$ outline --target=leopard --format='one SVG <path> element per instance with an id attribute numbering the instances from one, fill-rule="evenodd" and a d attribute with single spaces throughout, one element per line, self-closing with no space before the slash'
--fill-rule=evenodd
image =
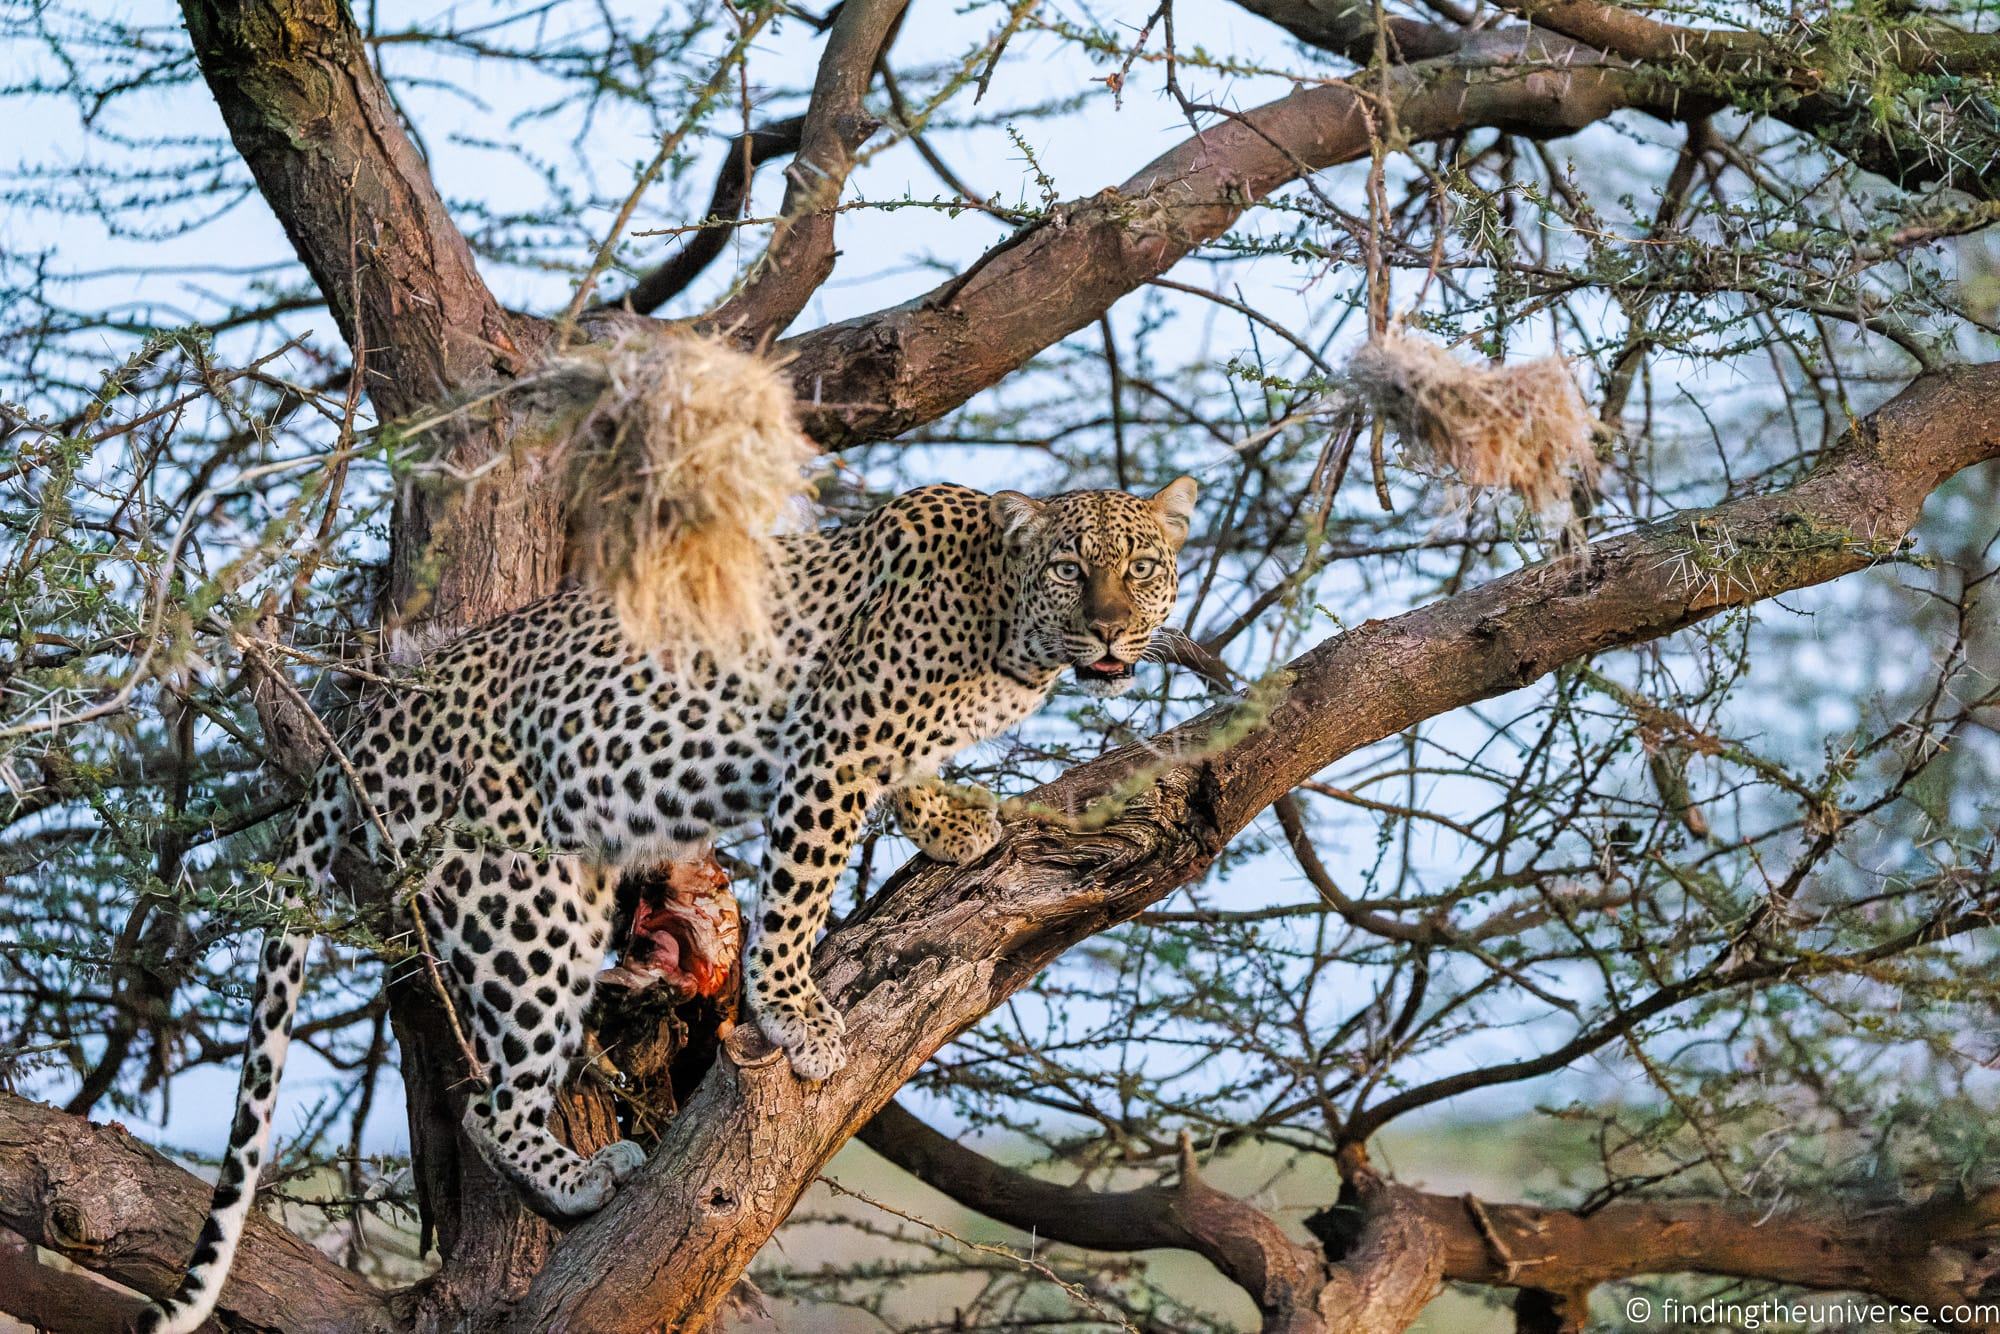
<path id="1" fill-rule="evenodd" d="M 1150 495 L 1082 489 L 1040 499 L 949 484 L 918 487 L 850 524 L 768 537 L 773 628 L 767 653 L 733 663 L 706 650 L 666 651 L 636 642 L 603 591 L 574 583 L 435 650 L 409 680 L 383 692 L 317 770 L 275 861 L 279 917 L 262 946 L 234 1120 L 208 1218 L 179 1291 L 151 1309 L 141 1328 L 192 1331 L 211 1313 L 248 1220 L 304 974 L 314 912 L 339 893 L 343 858 L 359 857 L 390 883 L 414 878 L 410 901 L 484 1084 L 463 1113 L 465 1137 L 534 1210 L 568 1220 L 600 1210 L 646 1158 L 639 1144 L 623 1139 L 583 1157 L 551 1131 L 555 1099 L 578 1053 L 583 1018 L 607 951 L 618 878 L 629 871 L 705 854 L 718 837 L 763 820 L 762 857 L 741 956 L 747 1012 L 801 1080 L 827 1081 L 845 1065 L 844 1019 L 815 986 L 809 963 L 839 879 L 869 815 L 882 805 L 924 856 L 958 865 L 982 859 L 1003 835 L 1000 804 L 988 791 L 942 780 L 941 768 L 967 746 L 996 737 L 1040 708 L 1067 671 L 1089 696 L 1120 695 L 1155 649 L 1178 594 L 1177 559 L 1188 537 L 1198 485 L 1182 476 Z"/>

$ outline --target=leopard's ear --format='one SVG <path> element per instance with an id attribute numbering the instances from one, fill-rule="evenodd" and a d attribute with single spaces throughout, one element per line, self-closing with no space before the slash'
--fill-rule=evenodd
<path id="1" fill-rule="evenodd" d="M 990 497 L 991 510 L 996 521 L 1000 524 L 1003 535 L 1009 542 L 1017 540 L 1041 514 L 1045 503 L 1015 491 L 1008 490 L 997 493 Z"/>
<path id="2" fill-rule="evenodd" d="M 1192 477 L 1182 475 L 1156 493 L 1151 498 L 1152 508 L 1177 548 L 1188 536 L 1199 486 Z"/>

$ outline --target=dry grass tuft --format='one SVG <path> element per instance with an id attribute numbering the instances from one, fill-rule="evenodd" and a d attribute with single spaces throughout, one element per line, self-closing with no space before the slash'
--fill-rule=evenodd
<path id="1" fill-rule="evenodd" d="M 1354 390 L 1398 431 L 1406 463 L 1421 469 L 1428 467 L 1468 486 L 1512 489 L 1530 506 L 1546 516 L 1565 510 L 1573 481 L 1594 486 L 1598 472 L 1595 445 L 1599 425 L 1588 409 L 1563 357 L 1554 356 L 1513 366 L 1470 366 L 1436 343 L 1392 331 L 1358 351 L 1347 369 Z"/>
<path id="2" fill-rule="evenodd" d="M 572 349 L 552 359 L 539 378 L 585 405 L 550 450 L 549 463 L 563 470 L 569 501 L 571 569 L 610 594 L 632 642 L 646 649 L 684 647 L 706 651 L 728 665 L 769 651 L 776 596 L 769 538 L 806 485 L 806 466 L 816 453 L 797 425 L 789 386 L 772 363 L 713 339 L 686 334 L 631 334 L 609 344 Z"/>

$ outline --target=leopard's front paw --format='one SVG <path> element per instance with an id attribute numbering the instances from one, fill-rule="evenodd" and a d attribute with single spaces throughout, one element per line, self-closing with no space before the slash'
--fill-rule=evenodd
<path id="1" fill-rule="evenodd" d="M 795 1003 L 756 1008 L 756 1020 L 766 1037 L 785 1052 L 794 1072 L 801 1078 L 810 1081 L 824 1080 L 842 1068 L 847 1061 L 843 1037 L 846 1023 L 839 1013 L 814 996 L 815 1005 L 802 1006 Z"/>
<path id="2" fill-rule="evenodd" d="M 968 807 L 952 813 L 950 820 L 940 822 L 939 827 L 925 831 L 925 836 L 917 840 L 921 851 L 934 860 L 950 865 L 963 865 L 979 860 L 996 845 L 1002 833 L 1002 824 L 997 810 L 983 807 Z"/>
<path id="3" fill-rule="evenodd" d="M 597 1212 L 608 1204 L 620 1186 L 646 1162 L 646 1151 L 635 1142 L 620 1140 L 604 1146 L 591 1156 L 567 1188 L 553 1193 L 545 1200 L 549 1212 L 566 1217 L 579 1218 Z"/>
<path id="4" fill-rule="evenodd" d="M 795 1045 L 787 1045 L 786 1054 L 795 1074 L 802 1079 L 811 1082 L 823 1081 L 839 1071 L 846 1064 L 847 1058 L 843 1039 L 824 1029 L 812 1029 Z"/>

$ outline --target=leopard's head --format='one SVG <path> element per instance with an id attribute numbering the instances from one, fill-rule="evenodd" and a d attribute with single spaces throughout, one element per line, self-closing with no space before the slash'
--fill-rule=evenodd
<path id="1" fill-rule="evenodd" d="M 1012 491 L 995 494 L 990 501 L 1007 543 L 1007 567 L 1017 607 L 1009 649 L 1026 669 L 1047 673 L 1070 667 L 1087 692 L 1104 698 L 1122 693 L 1134 682 L 1134 668 L 1171 612 L 1178 590 L 1177 556 L 1187 536 L 1198 487 L 1184 475 L 1148 498 L 1111 490 L 1074 491 L 1040 501 Z"/>

